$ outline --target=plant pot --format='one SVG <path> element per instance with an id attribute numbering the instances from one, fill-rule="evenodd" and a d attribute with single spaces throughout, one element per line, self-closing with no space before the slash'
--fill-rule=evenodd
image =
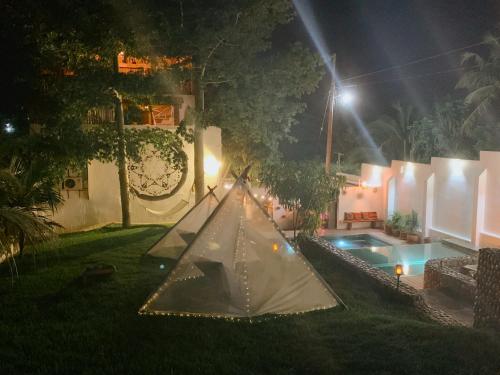
<path id="1" fill-rule="evenodd" d="M 400 233 L 400 239 L 404 240 L 408 239 L 407 238 L 408 233 L 405 231 L 401 230 Z"/>
<path id="2" fill-rule="evenodd" d="M 407 242 L 411 244 L 420 243 L 420 236 L 418 234 L 412 233 L 408 233 L 407 236 Z"/>
<path id="3" fill-rule="evenodd" d="M 392 234 L 393 236 L 398 237 L 400 236 L 400 231 L 401 233 L 400 229 L 394 228 L 392 228 Z"/>
<path id="4" fill-rule="evenodd" d="M 390 235 L 392 234 L 392 226 L 388 224 L 384 224 L 384 230 L 385 234 Z"/>

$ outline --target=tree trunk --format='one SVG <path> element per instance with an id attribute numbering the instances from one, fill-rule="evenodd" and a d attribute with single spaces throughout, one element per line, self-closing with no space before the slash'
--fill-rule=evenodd
<path id="1" fill-rule="evenodd" d="M 129 194 L 128 196 L 129 188 L 129 183 L 127 169 L 127 165 L 124 132 L 124 118 L 122 98 L 120 94 L 114 89 L 115 101 L 115 121 L 117 133 L 118 149 L 117 159 L 120 190 L 120 194 L 122 215 L 122 228 L 128 228 L 131 224 L 130 215 Z"/>
<path id="2" fill-rule="evenodd" d="M 204 92 L 200 77 L 195 82 L 195 95 L 197 114 L 198 114 L 194 126 L 194 174 L 195 196 L 195 202 L 198 203 L 203 198 L 205 189 L 204 182 L 204 158 L 203 131 L 204 133 L 202 115 L 204 111 Z"/>

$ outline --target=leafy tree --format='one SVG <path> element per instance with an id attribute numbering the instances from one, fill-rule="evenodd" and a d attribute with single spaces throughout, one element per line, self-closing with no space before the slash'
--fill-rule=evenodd
<path id="1" fill-rule="evenodd" d="M 2 40 L 17 53 L 12 59 L 10 50 L 5 50 L 12 64 L 24 67 L 12 77 L 5 76 L 17 99 L 6 111 L 23 118 L 26 123 L 36 122 L 44 127 L 43 142 L 65 143 L 76 146 L 65 148 L 67 162 L 81 162 L 91 159 L 105 150 L 92 148 L 103 143 L 90 141 L 81 126 L 88 108 L 103 105 L 113 105 L 116 113 L 115 136 L 117 142 L 115 155 L 119 165 L 124 224 L 128 225 L 126 200 L 128 196 L 124 155 L 127 155 L 122 107 L 124 102 L 148 104 L 168 100 L 169 96 L 178 92 L 177 83 L 181 80 L 191 80 L 196 84 L 197 108 L 188 115 L 195 125 L 195 170 L 197 191 L 204 188 L 203 180 L 202 128 L 208 125 L 220 126 L 223 130 L 223 143 L 226 152 L 234 162 L 235 168 L 245 164 L 279 156 L 278 143 L 290 138 L 289 131 L 295 120 L 295 116 L 305 109 L 299 98 L 313 90 L 321 76 L 319 59 L 298 45 L 275 54 L 271 49 L 271 36 L 276 27 L 290 21 L 294 14 L 292 4 L 286 0 L 204 0 L 176 1 L 141 0 L 134 2 L 120 2 L 111 0 L 38 3 L 32 0 L 7 0 L 6 13 L 13 23 L 8 26 L 2 25 Z M 137 57 L 187 56 L 192 58 L 193 69 L 183 69 L 182 64 L 170 66 L 168 71 L 154 71 L 149 75 L 119 75 L 116 70 L 116 56 L 121 50 Z M 16 43 L 25 47 L 16 49 Z M 166 149 L 177 151 L 175 146 Z"/>
<path id="2" fill-rule="evenodd" d="M 293 6 L 289 0 L 192 0 L 183 2 L 171 1 L 158 6 L 157 21 L 163 25 L 164 44 L 176 55 L 193 57 L 193 78 L 197 83 L 197 102 L 202 102 L 195 115 L 196 124 L 202 127 L 209 125 L 219 126 L 222 130 L 224 150 L 235 170 L 254 163 L 253 173 L 258 170 L 258 164 L 267 159 L 277 159 L 279 155 L 279 143 L 290 140 L 290 129 L 295 123 L 295 117 L 306 108 L 301 100 L 302 96 L 312 92 L 318 83 L 322 74 L 320 61 L 318 57 L 296 43 L 289 48 L 282 46 L 278 52 L 272 49 L 271 39 L 273 31 L 281 25 L 291 21 L 294 16 Z"/>
<path id="3" fill-rule="evenodd" d="M 267 188 L 271 195 L 278 197 L 280 203 L 287 209 L 293 211 L 293 218 L 294 238 L 301 219 L 302 221 L 302 228 L 304 232 L 311 234 L 320 226 L 320 214 L 326 211 L 330 203 L 334 201 L 345 182 L 344 178 L 326 174 L 322 163 L 315 161 L 304 161 L 298 162 L 292 161 L 280 162 L 266 164 L 262 170 L 261 175 L 261 181 Z"/>
<path id="4" fill-rule="evenodd" d="M 368 125 L 370 131 L 378 142 L 383 152 L 389 159 L 414 160 L 414 149 L 412 129 L 414 118 L 414 111 L 412 105 L 404 106 L 399 103 L 393 104 L 393 114 L 389 115 L 384 115 Z"/>
<path id="5" fill-rule="evenodd" d="M 177 74 L 178 66 L 173 65 L 169 71 L 155 71 L 149 75 L 134 74 L 125 76 L 117 72 L 117 54 L 124 50 L 137 56 L 154 56 L 152 46 L 159 35 L 149 23 L 148 8 L 140 18 L 136 6 L 129 2 L 105 1 L 87 2 L 81 1 L 40 3 L 28 0 L 16 2 L 10 0 L 7 9 L 14 23 L 14 28 L 18 33 L 7 32 L 5 38 L 9 46 L 14 38 L 20 43 L 28 46 L 26 53 L 19 55 L 18 59 L 30 66 L 22 70 L 13 78 L 6 81 L 28 81 L 27 85 L 16 91 L 16 95 L 21 99 L 22 106 L 6 108 L 5 112 L 24 119 L 29 123 L 37 122 L 43 130 L 38 144 L 51 143 L 60 151 L 66 151 L 65 158 L 58 154 L 57 159 L 69 163 L 81 163 L 103 154 L 109 147 L 105 141 L 92 139 L 97 132 L 85 132 L 83 127 L 88 109 L 98 106 L 115 106 L 115 126 L 111 131 L 115 133 L 107 139 L 115 146 L 114 152 L 106 156 L 117 161 L 119 172 L 123 225 L 127 227 L 130 223 L 128 203 L 128 185 L 126 165 L 127 155 L 135 146 L 125 140 L 123 102 L 149 104 L 158 101 L 165 102 L 169 96 L 176 93 Z M 165 142 L 157 142 L 158 134 L 146 131 L 141 137 L 127 137 L 131 140 L 140 138 L 142 143 L 149 142 L 165 146 L 161 153 L 167 161 L 183 159 L 184 155 L 177 145 L 181 140 L 176 138 L 180 133 L 165 137 Z M 64 143 L 74 147 L 59 147 Z M 172 141 L 174 145 L 167 145 L 166 140 Z M 166 156 L 169 151 L 178 154 Z"/>
<path id="6" fill-rule="evenodd" d="M 434 122 L 432 117 L 427 116 L 416 120 L 413 122 L 411 132 L 410 134 L 413 153 L 413 161 L 423 163 L 429 163 L 432 156 L 436 156 L 436 139 L 433 133 Z"/>
<path id="7" fill-rule="evenodd" d="M 475 142 L 466 131 L 463 125 L 468 113 L 467 108 L 461 100 L 450 100 L 443 103 L 436 103 L 432 117 L 432 134 L 435 138 L 435 147 L 438 154 L 446 157 L 473 158 L 475 155 L 474 146 Z"/>
<path id="8" fill-rule="evenodd" d="M 488 49 L 488 53 L 485 58 L 476 53 L 467 52 L 463 55 L 462 62 L 463 66 L 467 69 L 457 84 L 457 88 L 469 90 L 469 94 L 465 97 L 465 104 L 473 107 L 473 109 L 464 120 L 463 127 L 465 131 L 469 131 L 480 122 L 485 120 L 490 123 L 494 117 L 498 119 L 499 112 L 497 107 L 500 102 L 500 35 L 488 34 L 484 39 L 484 43 Z"/>

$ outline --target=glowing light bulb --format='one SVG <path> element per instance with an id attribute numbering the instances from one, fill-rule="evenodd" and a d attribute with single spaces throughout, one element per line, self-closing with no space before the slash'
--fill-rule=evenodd
<path id="1" fill-rule="evenodd" d="M 279 244 L 275 243 L 273 243 L 272 248 L 273 252 L 277 252 L 279 249 Z"/>
<path id="2" fill-rule="evenodd" d="M 221 164 L 213 155 L 209 154 L 204 158 L 204 168 L 205 174 L 212 177 L 217 175 L 219 171 Z"/>
<path id="3" fill-rule="evenodd" d="M 346 91 L 340 95 L 340 103 L 344 106 L 349 106 L 353 104 L 355 100 L 355 95 L 350 91 Z"/>

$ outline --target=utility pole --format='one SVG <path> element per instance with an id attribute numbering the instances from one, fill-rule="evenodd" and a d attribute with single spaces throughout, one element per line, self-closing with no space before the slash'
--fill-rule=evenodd
<path id="1" fill-rule="evenodd" d="M 325 172 L 330 175 L 332 159 L 333 135 L 333 122 L 335 102 L 336 87 L 335 76 L 336 58 L 336 54 L 333 54 L 332 59 L 332 70 L 333 68 L 332 76 L 332 80 L 330 92 L 330 97 L 328 109 L 327 128 L 326 156 L 325 163 Z"/>
<path id="2" fill-rule="evenodd" d="M 333 126 L 334 114 L 336 91 L 335 72 L 336 68 L 336 54 L 333 54 L 332 59 L 332 78 L 330 94 L 330 100 L 328 108 L 327 129 L 326 157 L 325 160 L 325 171 L 327 175 L 330 175 L 331 171 L 332 158 L 333 154 L 332 148 L 333 146 Z M 334 201 L 330 206 L 328 210 L 328 228 L 336 228 L 336 217 L 337 205 Z"/>

